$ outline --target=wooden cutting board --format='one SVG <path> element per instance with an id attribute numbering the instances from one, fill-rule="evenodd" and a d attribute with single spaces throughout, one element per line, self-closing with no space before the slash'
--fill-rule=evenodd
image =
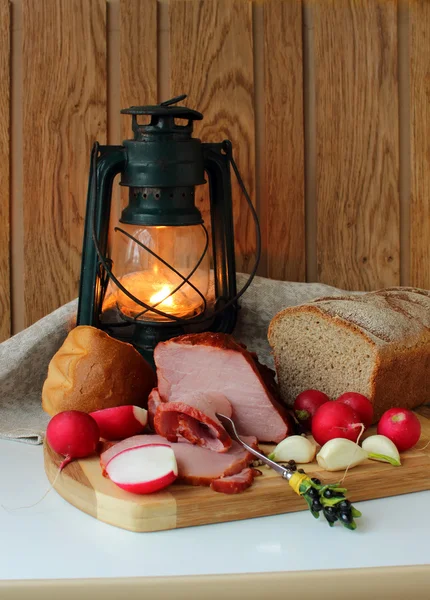
<path id="1" fill-rule="evenodd" d="M 66 467 L 56 480 L 54 487 L 61 496 L 77 508 L 102 521 L 134 532 L 146 532 L 237 520 L 307 510 L 307 506 L 303 499 L 296 495 L 285 480 L 271 470 L 262 467 L 263 476 L 256 478 L 252 486 L 244 492 L 236 495 L 227 495 L 215 492 L 205 487 L 196 487 L 180 484 L 172 484 L 166 491 L 140 496 L 123 491 L 102 475 L 98 457 L 74 461 Z M 430 445 L 423 450 L 430 438 L 430 408 L 426 407 L 416 411 L 422 424 L 422 435 L 417 447 L 403 454 L 401 467 L 370 461 L 352 469 L 347 474 L 344 484 L 348 489 L 348 498 L 354 502 L 430 489 Z M 54 452 L 45 444 L 44 453 L 46 473 L 51 483 L 55 480 L 62 457 Z M 336 482 L 344 474 L 324 472 L 316 463 L 304 465 L 305 472 L 327 482 Z M 374 433 L 371 428 L 367 435 Z"/>

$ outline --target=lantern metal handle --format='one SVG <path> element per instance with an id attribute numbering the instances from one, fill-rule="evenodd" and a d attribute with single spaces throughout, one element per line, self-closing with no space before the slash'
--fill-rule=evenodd
<path id="1" fill-rule="evenodd" d="M 208 176 L 210 204 L 211 229 L 212 233 L 213 259 L 215 297 L 217 301 L 216 308 L 222 311 L 222 319 L 221 314 L 215 315 L 215 319 L 211 326 L 213 330 L 218 331 L 231 332 L 235 326 L 237 315 L 237 295 L 234 238 L 233 207 L 231 191 L 230 157 L 232 156 L 230 140 L 219 143 L 203 143 L 204 168 Z M 230 306 L 225 307 L 229 299 L 234 299 Z"/>
<path id="2" fill-rule="evenodd" d="M 86 209 L 86 216 L 82 255 L 82 267 L 80 280 L 79 299 L 77 314 L 77 324 L 83 324 L 100 325 L 101 306 L 107 281 L 104 270 L 98 261 L 97 250 L 92 238 L 93 224 L 98 241 L 102 247 L 106 247 L 107 241 L 108 229 L 106 225 L 109 221 L 111 206 L 113 180 L 124 168 L 126 161 L 125 147 L 119 146 L 98 146 L 99 156 L 96 162 L 91 159 Z M 97 196 L 103 198 L 103 202 L 97 202 Z M 96 193 L 94 193 L 94 185 L 97 180 Z M 90 216 L 94 214 L 94 223 Z"/>

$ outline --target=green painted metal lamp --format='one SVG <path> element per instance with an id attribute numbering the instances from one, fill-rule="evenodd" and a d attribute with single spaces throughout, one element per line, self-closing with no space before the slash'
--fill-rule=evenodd
<path id="1" fill-rule="evenodd" d="M 176 104 L 184 99 L 184 95 L 154 106 L 131 107 L 120 112 L 132 116 L 133 139 L 124 141 L 122 146 L 101 146 L 96 143 L 92 151 L 83 246 L 77 323 L 101 328 L 118 338 L 128 339 L 150 361 L 156 343 L 184 333 L 200 331 L 232 332 L 236 321 L 239 298 L 249 286 L 256 272 L 260 255 L 260 234 L 257 216 L 234 161 L 230 142 L 204 143 L 192 136 L 193 122 L 204 118 L 201 113 Z M 255 265 L 246 283 L 238 293 L 236 285 L 233 216 L 230 165 L 234 171 L 255 221 L 257 240 Z M 123 209 L 111 248 L 108 243 L 114 178 L 121 176 L 120 185 L 128 188 L 128 205 Z M 211 240 L 195 201 L 195 186 L 205 184 L 205 172 L 208 176 L 210 196 Z M 210 266 L 211 255 L 213 264 L 212 276 Z"/>

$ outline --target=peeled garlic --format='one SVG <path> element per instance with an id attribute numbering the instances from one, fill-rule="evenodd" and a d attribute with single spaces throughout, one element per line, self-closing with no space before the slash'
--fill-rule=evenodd
<path id="1" fill-rule="evenodd" d="M 400 456 L 396 446 L 390 439 L 382 435 L 374 435 L 365 439 L 362 443 L 362 447 L 368 454 L 368 458 L 370 459 L 388 463 L 394 466 L 401 466 Z"/>
<path id="2" fill-rule="evenodd" d="M 368 456 L 366 451 L 350 440 L 343 438 L 335 438 L 326 442 L 317 455 L 317 459 L 318 465 L 327 471 L 336 471 L 354 467 L 366 460 Z"/>
<path id="3" fill-rule="evenodd" d="M 286 462 L 293 460 L 297 463 L 308 463 L 313 461 L 316 453 L 316 444 L 303 436 L 293 435 L 280 442 L 269 456 L 269 458 L 278 462 Z"/>

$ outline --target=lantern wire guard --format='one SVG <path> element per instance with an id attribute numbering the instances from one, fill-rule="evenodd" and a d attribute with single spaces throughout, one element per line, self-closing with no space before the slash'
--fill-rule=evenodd
<path id="1" fill-rule="evenodd" d="M 96 227 L 96 204 L 94 203 L 91 219 L 92 240 L 100 263 L 104 270 L 100 279 L 101 290 L 99 310 L 101 314 L 101 306 L 110 278 L 122 292 L 137 305 L 141 306 L 143 310 L 133 317 L 129 317 L 120 312 L 123 322 L 106 324 L 107 328 L 134 325 L 143 321 L 138 318 L 149 312 L 155 313 L 169 321 L 180 325 L 205 323 L 223 312 L 230 306 L 234 305 L 249 287 L 256 273 L 261 255 L 261 233 L 257 214 L 245 186 L 233 157 L 231 143 L 227 140 L 222 143 L 223 150 L 231 165 L 247 203 L 255 224 L 256 234 L 256 255 L 255 262 L 247 281 L 236 295 L 206 316 L 207 302 L 205 296 L 190 280 L 204 258 L 209 247 L 209 237 L 206 227 L 201 223 L 205 236 L 205 245 L 202 254 L 194 267 L 186 277 L 146 245 L 123 229 L 115 226 L 114 231 L 126 236 L 136 243 L 139 247 L 148 252 L 182 280 L 170 293 L 151 306 L 132 294 L 118 279 L 112 271 L 112 260 L 103 256 L 97 236 Z M 183 287 L 187 283 L 203 300 L 203 315 L 184 319 L 163 311 L 156 307 Z M 97 185 L 97 162 L 99 151 L 99 145 L 96 141 L 93 147 L 91 157 L 94 176 L 92 180 L 93 197 L 96 197 Z M 222 298 L 215 298 L 215 307 Z"/>

